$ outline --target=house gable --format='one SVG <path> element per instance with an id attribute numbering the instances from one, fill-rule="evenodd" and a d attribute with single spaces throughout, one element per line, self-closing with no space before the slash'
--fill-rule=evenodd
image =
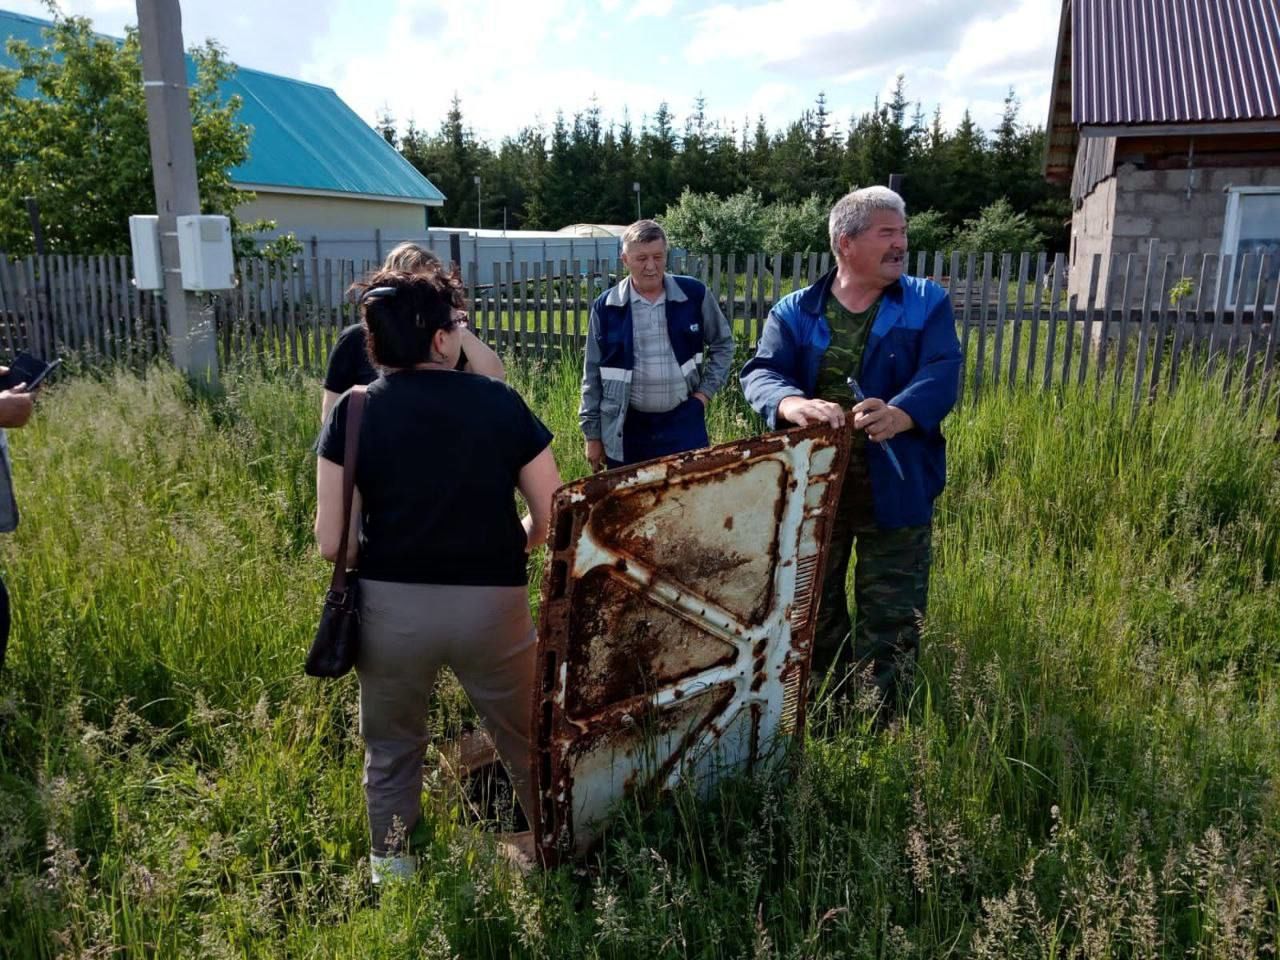
<path id="1" fill-rule="evenodd" d="M 1073 176 L 1073 198 L 1080 200 L 1109 172 L 1100 161 L 1103 151 L 1114 155 L 1115 150 L 1082 142 L 1082 138 L 1186 136 L 1215 137 L 1280 133 L 1280 9 L 1273 0 L 1188 0 L 1176 4 L 1161 0 L 1063 0 L 1050 104 L 1044 172 L 1048 179 L 1061 182 Z"/>

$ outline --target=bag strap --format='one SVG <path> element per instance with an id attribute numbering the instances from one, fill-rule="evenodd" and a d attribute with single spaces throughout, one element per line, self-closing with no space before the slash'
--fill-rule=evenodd
<path id="1" fill-rule="evenodd" d="M 348 579 L 346 562 L 359 446 L 359 437 L 366 397 L 366 386 L 355 386 L 350 391 L 346 416 L 343 473 L 343 524 L 339 548 L 330 585 L 330 594 L 345 594 Z"/>

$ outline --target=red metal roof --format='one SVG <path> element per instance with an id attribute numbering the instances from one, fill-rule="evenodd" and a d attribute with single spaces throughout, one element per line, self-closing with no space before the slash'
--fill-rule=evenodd
<path id="1" fill-rule="evenodd" d="M 1072 123 L 1083 126 L 1266 120 L 1280 119 L 1280 0 L 1071 0 L 1071 44 Z"/>

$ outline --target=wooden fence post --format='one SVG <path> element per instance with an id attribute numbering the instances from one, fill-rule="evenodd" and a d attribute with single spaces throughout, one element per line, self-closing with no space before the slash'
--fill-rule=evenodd
<path id="1" fill-rule="evenodd" d="M 1086 380 L 1094 333 L 1094 315 L 1101 264 L 1101 254 L 1094 254 L 1091 260 L 1089 281 L 1087 291 L 1082 329 L 1080 362 L 1077 371 L 1077 386 L 1083 386 Z"/>
<path id="2" fill-rule="evenodd" d="M 1112 318 L 1113 294 L 1116 279 L 1115 274 L 1119 256 L 1112 254 L 1108 259 L 1108 266 L 1105 285 L 1102 283 L 1101 304 L 1094 303 L 1099 311 L 1100 334 L 1095 364 L 1095 399 L 1100 398 L 1108 359 L 1110 342 L 1115 325 Z"/>
<path id="3" fill-rule="evenodd" d="M 1212 379 L 1216 368 L 1216 362 L 1220 349 L 1225 323 L 1227 288 L 1231 278 L 1234 255 L 1225 253 L 1219 260 L 1214 299 L 1213 324 L 1209 336 L 1208 351 L 1207 376 Z"/>
<path id="4" fill-rule="evenodd" d="M 1167 254 L 1164 259 L 1157 302 L 1158 310 L 1155 339 L 1151 350 L 1151 374 L 1148 395 L 1149 400 L 1155 399 L 1158 388 L 1168 322 L 1168 310 L 1166 304 L 1169 276 L 1174 258 Z"/>
<path id="5" fill-rule="evenodd" d="M 1007 303 L 1012 257 L 1010 253 L 1002 253 L 1001 257 L 996 310 L 996 327 L 993 351 L 992 390 L 999 388 L 1002 361 L 1002 351 L 1008 307 Z"/>
<path id="6" fill-rule="evenodd" d="M 1112 410 L 1114 411 L 1118 402 L 1119 391 L 1124 378 L 1124 365 L 1128 348 L 1131 316 L 1130 305 L 1130 294 L 1134 262 L 1134 254 L 1130 253 L 1125 255 L 1125 272 L 1119 306 L 1119 331 L 1115 354 L 1115 371 L 1112 388 Z"/>
<path id="7" fill-rule="evenodd" d="M 1019 258 L 1018 281 L 1011 337 L 1010 357 L 1007 378 L 1008 389 L 1012 391 L 1017 385 L 1018 364 L 1024 316 L 1026 312 L 1026 294 L 1030 261 L 1030 253 L 1022 252 Z"/>
<path id="8" fill-rule="evenodd" d="M 1261 343 L 1261 332 L 1262 318 L 1265 306 L 1264 293 L 1266 284 L 1269 255 L 1260 254 L 1258 272 L 1255 284 L 1255 296 L 1252 308 L 1248 350 L 1244 365 L 1241 407 L 1247 410 L 1255 379 L 1255 367 L 1257 356 Z"/>
<path id="9" fill-rule="evenodd" d="M 962 359 L 957 398 L 957 406 L 964 396 L 969 355 L 969 344 L 973 310 L 974 273 L 976 262 L 976 253 L 970 252 L 967 259 L 965 274 L 963 320 L 962 325 L 961 348 Z"/>

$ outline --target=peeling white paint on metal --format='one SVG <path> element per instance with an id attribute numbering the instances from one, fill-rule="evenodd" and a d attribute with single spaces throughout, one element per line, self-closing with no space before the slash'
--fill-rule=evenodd
<path id="1" fill-rule="evenodd" d="M 799 728 L 804 713 L 800 688 L 806 676 L 816 592 L 815 574 L 826 548 L 826 513 L 835 507 L 848 449 L 848 434 L 820 427 L 740 442 L 585 479 L 559 493 L 553 529 L 572 523 L 572 541 L 553 550 L 544 587 L 538 663 L 556 662 L 555 684 L 540 695 L 534 722 L 541 725 L 535 757 L 540 802 L 537 834 L 544 859 L 587 848 L 597 836 L 610 810 L 629 791 L 655 780 L 668 788 L 687 782 L 706 790 L 727 773 L 763 763 L 781 754 L 778 741 Z M 767 608 L 752 620 L 737 611 L 757 595 Z M 605 685 L 589 692 L 575 689 L 571 662 L 587 681 Z M 737 575 L 757 569 L 769 577 L 754 588 Z M 701 578 L 682 564 L 682 550 L 703 566 Z M 677 670 L 691 663 L 685 673 L 662 680 L 662 670 Z M 667 647 L 650 648 L 648 639 L 665 636 Z M 584 714 L 574 714 L 575 704 L 596 704 Z M 568 572 L 557 584 L 553 564 Z M 634 675 L 618 677 L 634 660 Z M 776 523 L 761 523 L 777 511 Z M 726 489 L 737 496 L 725 503 Z"/>

